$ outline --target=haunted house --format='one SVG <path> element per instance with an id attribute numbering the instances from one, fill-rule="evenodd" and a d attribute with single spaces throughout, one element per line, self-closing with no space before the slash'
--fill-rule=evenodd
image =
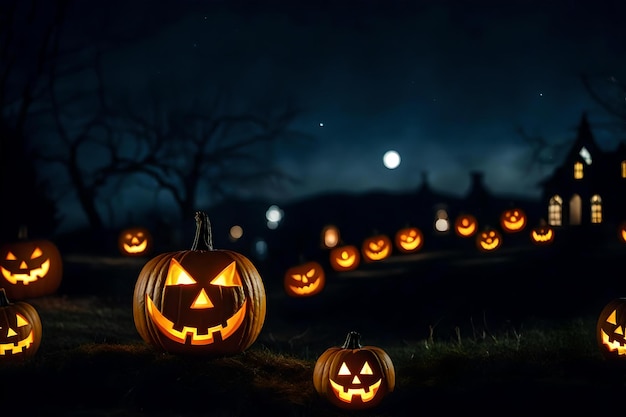
<path id="1" fill-rule="evenodd" d="M 560 166 L 555 169 L 551 175 L 539 183 L 542 191 L 541 201 L 545 208 L 548 223 L 555 227 L 572 228 L 599 227 L 606 224 L 610 228 L 626 219 L 626 145 L 622 142 L 612 151 L 600 149 L 591 130 L 586 113 L 583 113 L 577 131 L 577 136 Z"/>

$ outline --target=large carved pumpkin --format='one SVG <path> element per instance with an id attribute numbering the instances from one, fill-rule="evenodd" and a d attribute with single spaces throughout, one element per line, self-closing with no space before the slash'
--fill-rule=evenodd
<path id="1" fill-rule="evenodd" d="M 597 342 L 601 353 L 606 359 L 615 360 L 626 361 L 626 298 L 617 298 L 607 303 L 600 313 L 596 326 L 596 330 Z"/>
<path id="2" fill-rule="evenodd" d="M 133 310 L 135 326 L 144 341 L 158 348 L 171 353 L 213 355 L 229 355 L 244 351 L 257 339 L 264 323 L 266 311 L 266 297 L 264 285 L 259 272 L 248 258 L 234 251 L 213 249 L 211 226 L 207 215 L 202 212 L 196 212 L 196 235 L 191 249 L 161 254 L 148 261 L 140 272 L 134 289 Z"/>
<path id="3" fill-rule="evenodd" d="M 17 241 L 3 245 L 0 249 L 0 271 L 2 276 L 0 280 L 0 287 L 5 288 L 7 296 L 12 300 L 21 300 L 39 297 L 55 293 L 61 284 L 63 272 L 62 258 L 59 249 L 52 241 L 45 239 L 29 239 L 25 228 L 21 228 Z"/>
<path id="4" fill-rule="evenodd" d="M 25 301 L 10 302 L 4 289 L 0 287 L 0 363 L 17 362 L 25 360 L 34 356 L 38 350 L 41 342 L 42 334 L 42 326 L 40 318 L 35 308 Z"/>
<path id="5" fill-rule="evenodd" d="M 326 281 L 325 272 L 321 264 L 315 261 L 308 261 L 288 268 L 284 275 L 284 288 L 287 295 L 295 298 L 312 296 L 318 294 L 323 290 Z"/>
<path id="6" fill-rule="evenodd" d="M 152 236 L 148 229 L 141 227 L 130 227 L 132 228 L 127 228 L 121 231 L 118 237 L 118 247 L 122 255 L 127 256 L 144 256 L 150 253 L 153 241 Z"/>
<path id="7" fill-rule="evenodd" d="M 374 346 L 360 346 L 360 334 L 356 332 L 349 332 L 345 342 L 341 347 L 332 347 L 323 352 L 316 361 L 313 373 L 314 388 L 320 396 L 339 408 L 350 410 L 358 410 L 371 408 L 376 406 L 390 393 L 395 389 L 395 371 L 393 363 L 387 353 L 381 348 Z"/>
<path id="8" fill-rule="evenodd" d="M 337 246 L 330 251 L 329 256 L 329 261 L 332 268 L 336 271 L 347 271 L 356 269 L 360 263 L 360 253 L 358 248 L 353 245 L 343 245 L 341 246 Z"/>

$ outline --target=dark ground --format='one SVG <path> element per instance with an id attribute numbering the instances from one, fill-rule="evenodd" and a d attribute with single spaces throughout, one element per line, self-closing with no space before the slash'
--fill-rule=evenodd
<path id="1" fill-rule="evenodd" d="M 300 374 L 285 375 L 304 390 L 312 391 L 310 380 L 301 381 L 301 373 L 309 374 L 316 357 L 328 347 L 340 345 L 350 330 L 360 331 L 364 345 L 374 345 L 398 354 L 396 391 L 376 410 L 359 413 L 367 416 L 480 414 L 485 415 L 594 415 L 595 408 L 619 402 L 626 390 L 626 373 L 603 360 L 593 348 L 594 320 L 607 301 L 626 294 L 626 283 L 621 272 L 626 246 L 617 243 L 574 245 L 570 243 L 547 248 L 531 247 L 505 249 L 489 254 L 456 250 L 395 256 L 384 262 L 367 265 L 354 272 L 334 274 L 327 270 L 327 283 L 323 293 L 309 299 L 292 299 L 283 294 L 281 272 L 263 273 L 268 296 L 266 322 L 257 341 L 250 350 L 266 349 L 298 359 L 304 367 Z M 132 324 L 132 293 L 137 274 L 147 259 L 138 259 L 73 254 L 65 256 L 65 271 L 63 283 L 56 296 L 32 301 L 42 312 L 42 320 L 54 329 L 46 333 L 59 335 L 63 325 L 46 316 L 51 310 L 85 311 L 92 308 L 101 320 L 84 324 L 84 329 L 62 342 L 44 339 L 39 355 L 54 358 L 58 349 L 73 349 L 82 344 L 110 346 L 143 345 Z M 436 342 L 470 341 L 476 338 L 477 330 L 485 330 L 499 338 L 517 336 L 532 337 L 525 331 L 540 322 L 553 326 L 578 320 L 581 325 L 580 336 L 587 351 L 567 357 L 547 347 L 528 362 L 521 358 L 483 368 L 462 354 L 438 358 L 434 363 L 416 362 L 406 353 L 431 337 Z M 215 410 L 194 408 L 177 412 L 167 407 L 159 409 L 158 402 L 165 392 L 144 393 L 144 404 L 154 397 L 153 407 L 129 410 L 111 408 L 104 404 L 99 408 L 51 408 L 48 415 L 188 416 L 213 415 L 266 415 L 332 416 L 357 415 L 335 410 L 309 393 L 289 407 L 278 406 L 279 397 L 269 391 L 259 397 L 259 409 Z M 117 352 L 125 367 L 140 367 L 129 378 L 147 372 L 148 352 L 140 355 Z M 56 374 L 63 385 L 63 378 L 89 377 L 68 365 L 59 364 Z M 167 375 L 168 381 L 185 379 L 193 364 Z M 89 356 L 75 360 L 73 367 L 88 367 Z M 111 319 L 123 324 L 109 331 Z M 199 387 L 195 385 L 188 392 L 198 396 Z M 45 401 L 45 387 L 40 387 L 41 401 Z M 3 403 L 12 399 L 0 396 Z M 241 403 L 251 403 L 247 396 Z M 101 375 L 104 380 L 115 376 Z"/>

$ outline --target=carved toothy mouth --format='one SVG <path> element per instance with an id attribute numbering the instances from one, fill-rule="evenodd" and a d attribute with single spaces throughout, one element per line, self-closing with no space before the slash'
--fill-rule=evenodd
<path id="1" fill-rule="evenodd" d="M 198 328 L 186 326 L 181 330 L 174 329 L 174 323 L 163 315 L 156 307 L 148 295 L 146 295 L 146 306 L 150 317 L 153 323 L 159 328 L 162 333 L 170 339 L 184 345 L 189 338 L 191 345 L 207 345 L 215 342 L 214 333 L 219 333 L 221 336 L 221 340 L 225 340 L 238 330 L 244 320 L 247 306 L 247 299 L 243 304 L 241 308 L 232 316 L 228 319 L 225 325 L 219 325 L 213 326 L 207 329 L 206 334 L 199 334 Z"/>
<path id="2" fill-rule="evenodd" d="M 21 340 L 16 343 L 4 343 L 0 344 L 0 355 L 6 355 L 8 351 L 14 354 L 21 353 L 30 347 L 34 340 L 34 334 L 32 330 L 26 338 Z"/>
<path id="3" fill-rule="evenodd" d="M 381 384 L 382 380 L 380 379 L 375 383 L 366 388 L 346 388 L 341 385 L 330 379 L 331 386 L 335 394 L 340 400 L 344 402 L 351 403 L 353 398 L 355 395 L 360 397 L 362 402 L 368 402 L 372 400 L 375 396 Z"/>
<path id="4" fill-rule="evenodd" d="M 50 264 L 50 260 L 48 259 L 42 263 L 40 267 L 31 270 L 27 273 L 12 273 L 3 267 L 0 267 L 3 277 L 10 283 L 15 285 L 17 282 L 21 282 L 25 285 L 27 285 L 31 282 L 34 282 L 43 277 L 48 273 Z"/>
<path id="5" fill-rule="evenodd" d="M 308 285 L 304 286 L 300 286 L 300 287 L 289 285 L 290 290 L 297 294 L 301 295 L 308 294 L 313 292 L 318 288 L 320 284 L 320 280 L 319 279 L 314 282 Z"/>
<path id="6" fill-rule="evenodd" d="M 130 245 L 126 243 L 122 244 L 124 249 L 127 253 L 140 253 L 146 250 L 147 246 L 147 240 L 144 240 L 143 242 L 137 245 Z"/>
<path id="7" fill-rule="evenodd" d="M 610 352 L 617 352 L 618 356 L 626 355 L 626 345 L 623 344 L 615 340 L 611 341 L 609 335 L 603 330 L 601 330 L 602 341 L 603 345 L 607 347 Z"/>

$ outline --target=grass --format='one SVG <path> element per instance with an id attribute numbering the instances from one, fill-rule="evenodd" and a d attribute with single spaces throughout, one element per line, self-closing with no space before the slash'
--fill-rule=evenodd
<path id="1" fill-rule="evenodd" d="M 285 338 L 270 337 L 264 332 L 250 349 L 233 357 L 213 358 L 184 357 L 160 352 L 143 343 L 134 329 L 131 310 L 119 301 L 92 297 L 51 296 L 29 301 L 39 310 L 45 332 L 38 355 L 26 363 L 2 365 L 0 370 L 3 380 L 1 395 L 3 407 L 17 411 L 26 406 L 35 415 L 100 416 L 245 416 L 257 414 L 283 416 L 350 416 L 354 414 L 331 406 L 317 396 L 311 381 L 316 357 L 329 345 L 311 343 L 308 349 Z M 376 409 L 359 412 L 365 416 L 412 415 L 420 409 L 440 410 L 433 414 L 447 415 L 479 408 L 482 415 L 494 415 L 500 407 L 512 407 L 507 414 L 529 412 L 535 407 L 551 408 L 564 414 L 589 409 L 600 396 L 617 395 L 624 385 L 624 369 L 603 359 L 595 343 L 595 320 L 580 318 L 557 322 L 537 321 L 525 326 L 489 329 L 484 318 L 478 326 L 470 318 L 464 328 L 456 327 L 447 332 L 439 325 L 432 325 L 424 338 L 402 339 L 383 345 L 396 366 L 397 388 Z"/>

